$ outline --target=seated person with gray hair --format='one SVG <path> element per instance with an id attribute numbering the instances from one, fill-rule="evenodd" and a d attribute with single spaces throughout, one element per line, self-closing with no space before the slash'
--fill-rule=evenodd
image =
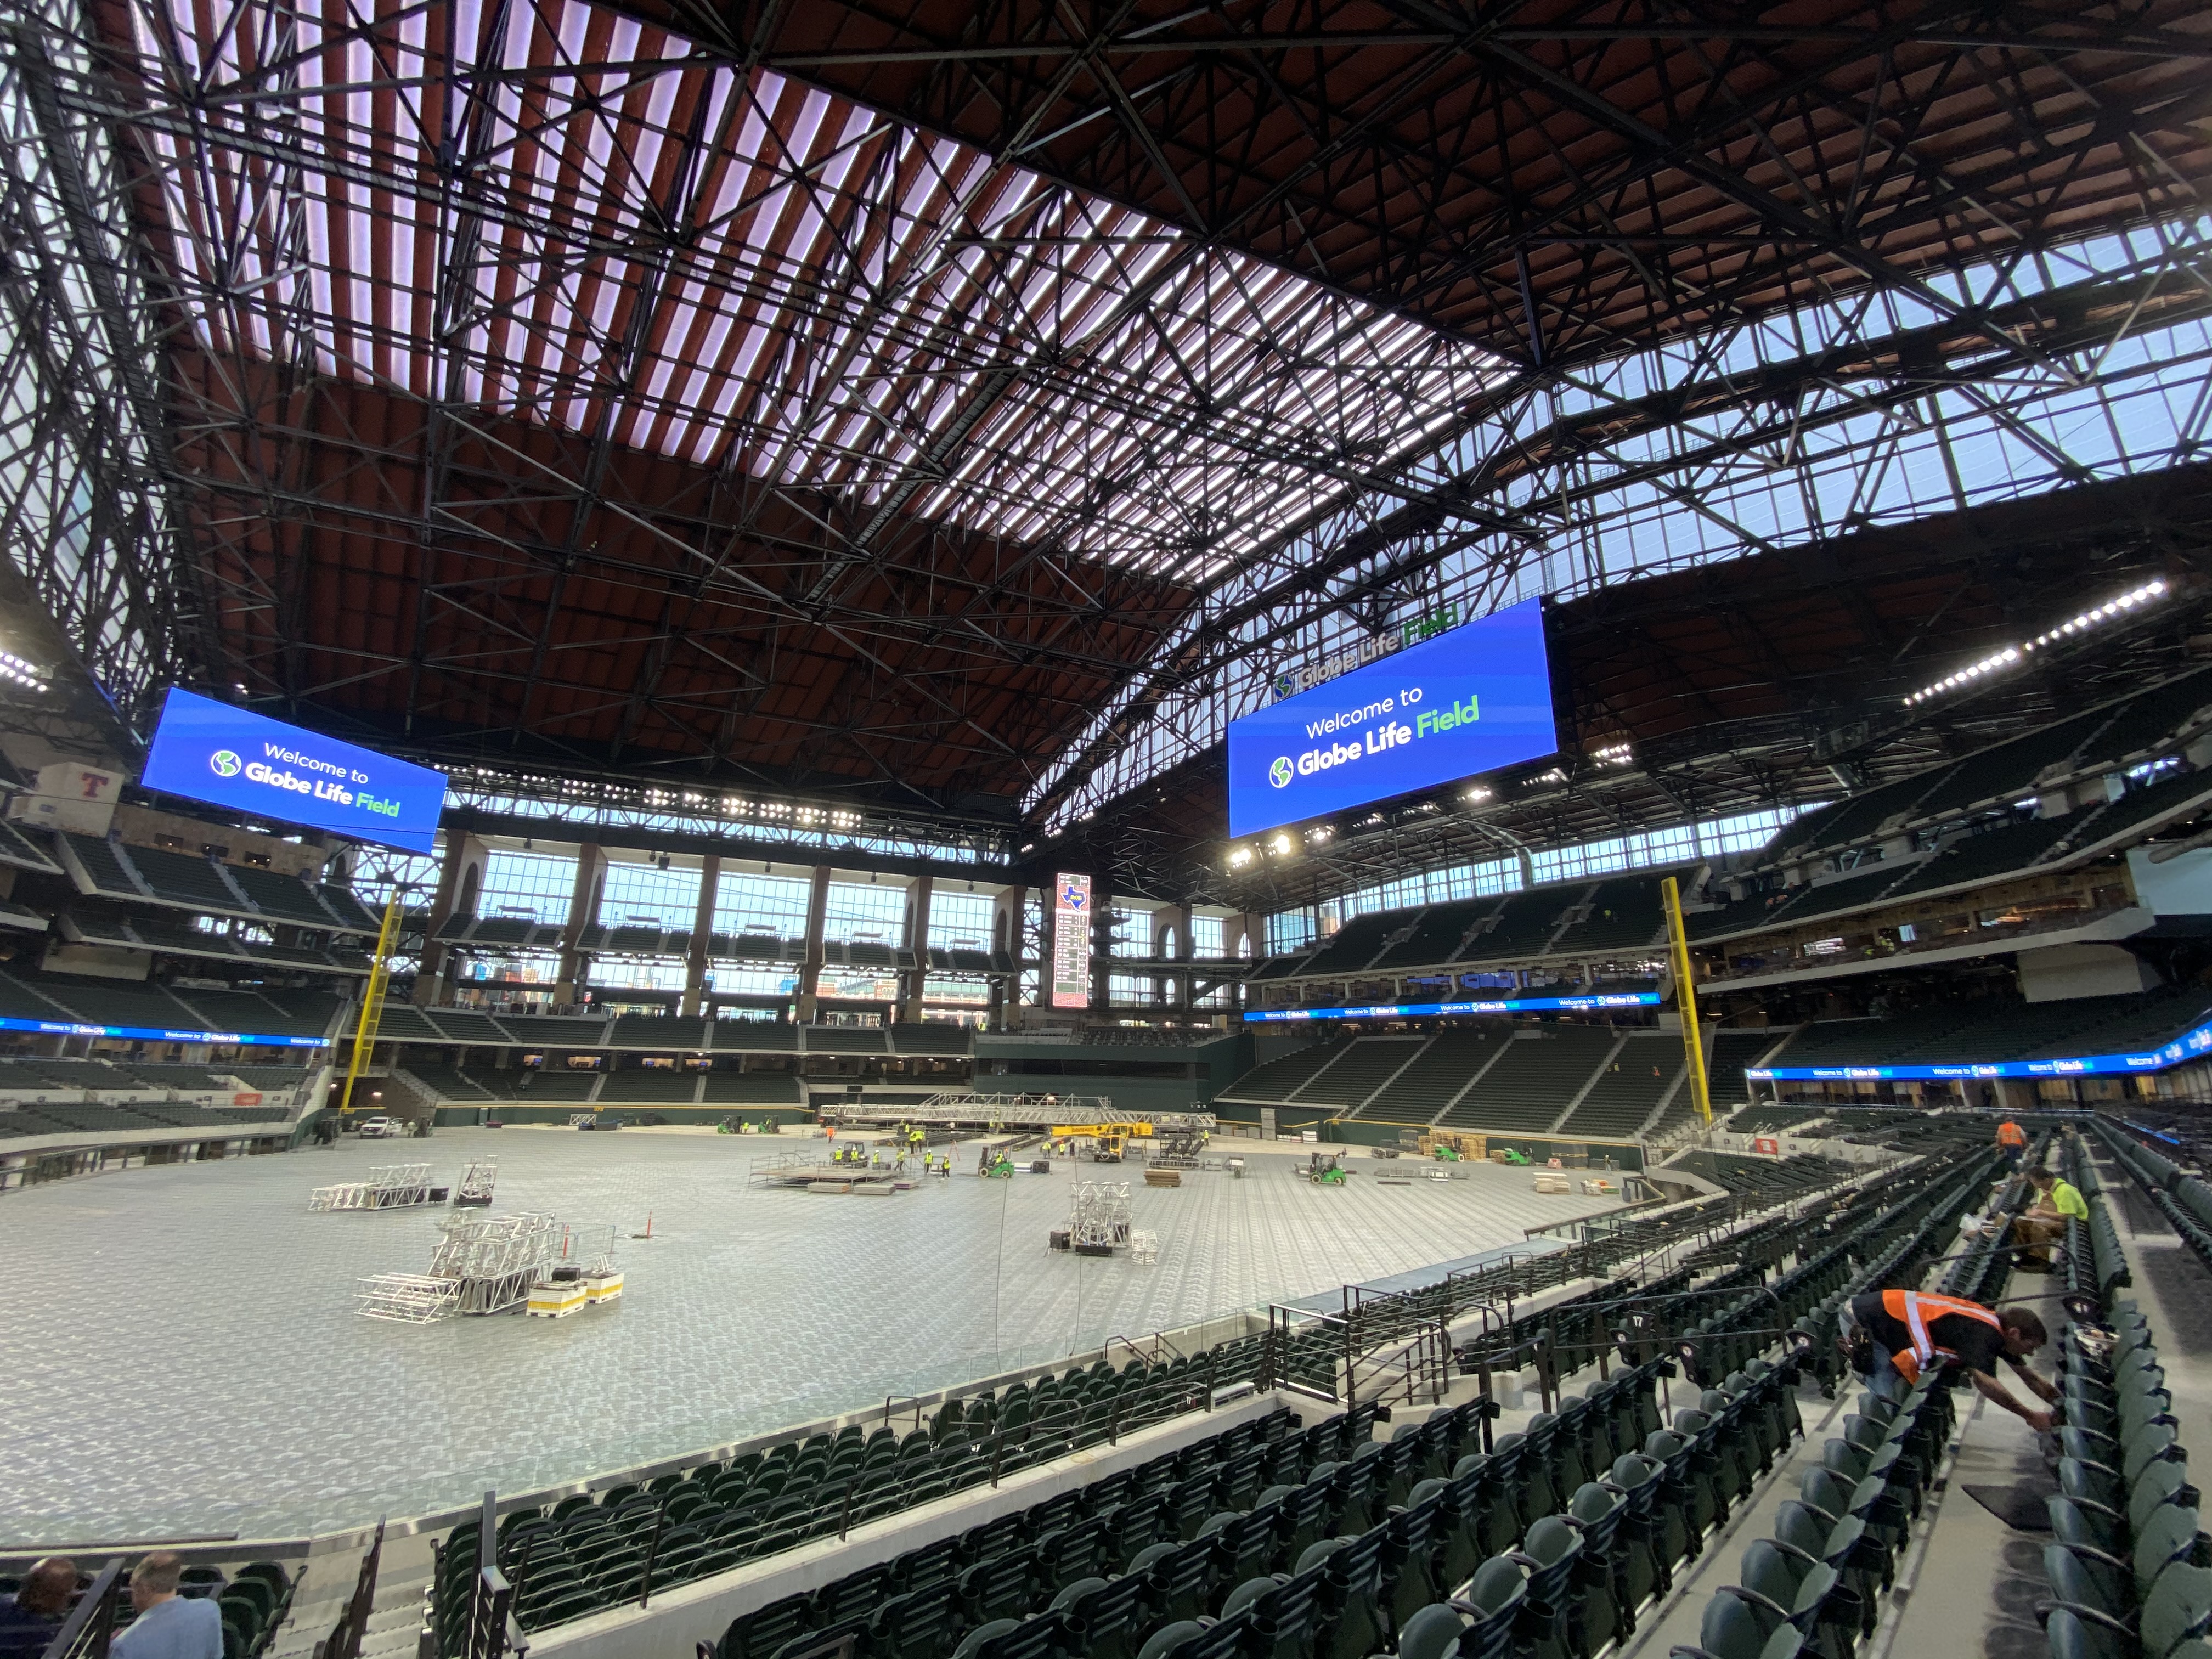
<path id="1" fill-rule="evenodd" d="M 47 1557 L 32 1565 L 15 1595 L 0 1599 L 0 1659 L 34 1659 L 42 1653 L 65 1620 L 78 1580 L 78 1568 L 73 1560 L 62 1557 Z"/>
<path id="2" fill-rule="evenodd" d="M 182 1597 L 178 1594 L 184 1562 L 174 1552 L 157 1551 L 140 1560 L 131 1575 L 129 1593 L 137 1617 L 115 1637 L 109 1651 L 114 1659 L 222 1659 L 223 1638 L 221 1615 L 213 1599 Z"/>

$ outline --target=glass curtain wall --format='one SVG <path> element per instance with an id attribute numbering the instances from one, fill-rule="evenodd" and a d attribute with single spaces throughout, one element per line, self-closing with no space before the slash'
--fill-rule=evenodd
<path id="1" fill-rule="evenodd" d="M 694 924 L 702 876 L 700 868 L 673 866 L 665 870 L 652 863 L 610 862 L 598 919 L 608 926 L 657 926 L 671 931 L 688 932 Z"/>

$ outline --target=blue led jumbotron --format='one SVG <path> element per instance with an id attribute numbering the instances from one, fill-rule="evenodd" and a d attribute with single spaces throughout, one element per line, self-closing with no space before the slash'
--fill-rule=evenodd
<path id="1" fill-rule="evenodd" d="M 1241 837 L 1554 753 L 1558 744 L 1540 602 L 1530 600 L 1459 628 L 1231 721 L 1228 730 L 1230 834 Z"/>
<path id="2" fill-rule="evenodd" d="M 139 782 L 143 787 L 331 833 L 342 838 L 431 854 L 446 793 L 447 775 L 174 688 L 168 692 Z"/>

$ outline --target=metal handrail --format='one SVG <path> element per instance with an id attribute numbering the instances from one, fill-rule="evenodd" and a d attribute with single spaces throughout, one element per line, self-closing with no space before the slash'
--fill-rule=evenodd
<path id="1" fill-rule="evenodd" d="M 371 1613 L 380 1565 L 380 1553 L 386 1519 L 380 1517 L 358 1573 L 356 1588 L 330 1635 L 315 1644 L 314 1659 L 359 1659 Z"/>

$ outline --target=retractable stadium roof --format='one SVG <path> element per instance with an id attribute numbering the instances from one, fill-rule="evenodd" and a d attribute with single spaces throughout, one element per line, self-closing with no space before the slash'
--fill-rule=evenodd
<path id="1" fill-rule="evenodd" d="M 1180 647 L 1170 632 L 1233 568 L 1294 544 L 1303 526 L 1418 470 L 1455 431 L 1559 367 L 1823 295 L 1900 291 L 1942 315 L 1962 305 L 1943 271 L 2173 213 L 2207 174 L 2204 20 L 2188 6 L 1799 4 L 1710 16 L 1656 5 L 858 6 L 434 0 L 409 5 L 237 0 L 40 0 L 42 47 L 15 69 L 70 213 L 118 206 L 115 264 L 155 327 L 156 471 L 181 528 L 179 666 L 273 708 L 429 754 L 738 781 L 1006 818 L 1105 702 Z"/>

